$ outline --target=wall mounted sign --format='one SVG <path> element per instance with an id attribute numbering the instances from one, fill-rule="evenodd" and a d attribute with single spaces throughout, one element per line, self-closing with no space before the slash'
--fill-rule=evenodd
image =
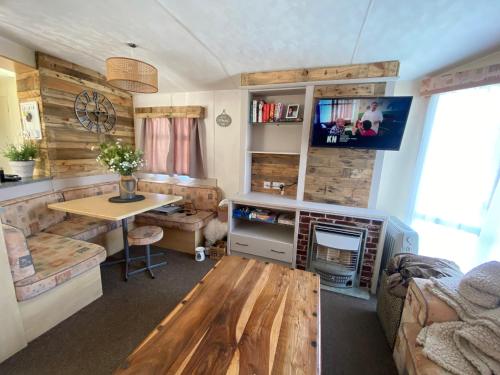
<path id="1" fill-rule="evenodd" d="M 113 105 L 108 98 L 96 91 L 88 90 L 83 90 L 76 98 L 74 106 L 75 113 L 80 123 L 89 131 L 99 133 L 112 131 L 116 123 L 116 113 Z"/>
<path id="2" fill-rule="evenodd" d="M 228 127 L 232 122 L 232 118 L 226 113 L 225 109 L 224 109 L 221 114 L 219 114 L 216 118 L 216 122 L 219 126 L 224 127 Z"/>
<path id="3" fill-rule="evenodd" d="M 22 119 L 22 123 L 24 131 L 28 138 L 38 140 L 42 139 L 42 135 L 41 130 L 39 113 L 38 106 L 38 102 L 34 101 L 20 103 L 20 110 Z"/>

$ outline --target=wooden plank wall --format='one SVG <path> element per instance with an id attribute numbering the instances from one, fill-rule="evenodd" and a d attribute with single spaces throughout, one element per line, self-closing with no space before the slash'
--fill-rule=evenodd
<path id="1" fill-rule="evenodd" d="M 100 143 L 120 139 L 125 143 L 134 144 L 134 129 L 132 96 L 127 92 L 116 89 L 107 84 L 104 76 L 96 71 L 38 52 L 36 57 L 38 70 L 40 95 L 41 99 L 43 143 L 48 164 L 45 168 L 46 173 L 54 177 L 61 177 L 80 176 L 106 173 L 107 171 L 97 164 L 95 159 L 98 154 L 97 148 Z M 106 96 L 114 105 L 117 115 L 117 121 L 115 127 L 110 133 L 100 134 L 89 132 L 79 123 L 74 112 L 74 103 L 76 96 L 84 90 L 95 90 Z"/>
<path id="2" fill-rule="evenodd" d="M 252 158 L 251 181 L 251 190 L 257 192 L 262 192 L 279 195 L 281 191 L 272 189 L 266 189 L 263 187 L 264 181 L 277 182 L 282 182 L 289 186 L 285 187 L 284 195 L 289 197 L 296 198 L 297 189 L 299 162 L 299 155 L 256 154 L 253 154 Z"/>
<path id="3" fill-rule="evenodd" d="M 357 207 L 367 207 L 369 198 L 376 151 L 372 150 L 332 148 L 321 148 L 309 147 L 304 194 L 304 200 L 329 203 Z M 325 97 L 360 96 L 377 96 L 384 95 L 385 89 L 385 83 L 374 83 L 372 84 L 354 84 L 321 86 L 315 87 L 315 98 Z"/>

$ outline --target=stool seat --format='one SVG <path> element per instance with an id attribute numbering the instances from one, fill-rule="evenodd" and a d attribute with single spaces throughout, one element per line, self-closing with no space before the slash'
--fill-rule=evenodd
<path id="1" fill-rule="evenodd" d="M 142 245 L 149 245 L 159 241 L 163 238 L 163 231 L 161 227 L 155 226 L 142 226 L 132 229 L 128 234 L 128 241 L 130 245 L 135 245 L 139 246 Z"/>

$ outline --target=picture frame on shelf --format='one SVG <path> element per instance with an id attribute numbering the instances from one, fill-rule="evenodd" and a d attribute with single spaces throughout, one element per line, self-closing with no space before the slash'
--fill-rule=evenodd
<path id="1" fill-rule="evenodd" d="M 299 104 L 288 104 L 285 116 L 285 119 L 298 119 L 300 106 Z"/>

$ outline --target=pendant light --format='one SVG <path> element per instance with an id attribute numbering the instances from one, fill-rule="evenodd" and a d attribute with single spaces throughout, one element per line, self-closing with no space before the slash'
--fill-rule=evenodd
<path id="1" fill-rule="evenodd" d="M 106 60 L 107 82 L 112 86 L 127 91 L 139 93 L 154 93 L 158 92 L 158 72 L 156 68 L 150 64 L 144 62 L 133 58 L 123 57 L 111 57 Z M 137 48 L 136 43 L 127 43 L 127 45 L 133 49 Z"/>

